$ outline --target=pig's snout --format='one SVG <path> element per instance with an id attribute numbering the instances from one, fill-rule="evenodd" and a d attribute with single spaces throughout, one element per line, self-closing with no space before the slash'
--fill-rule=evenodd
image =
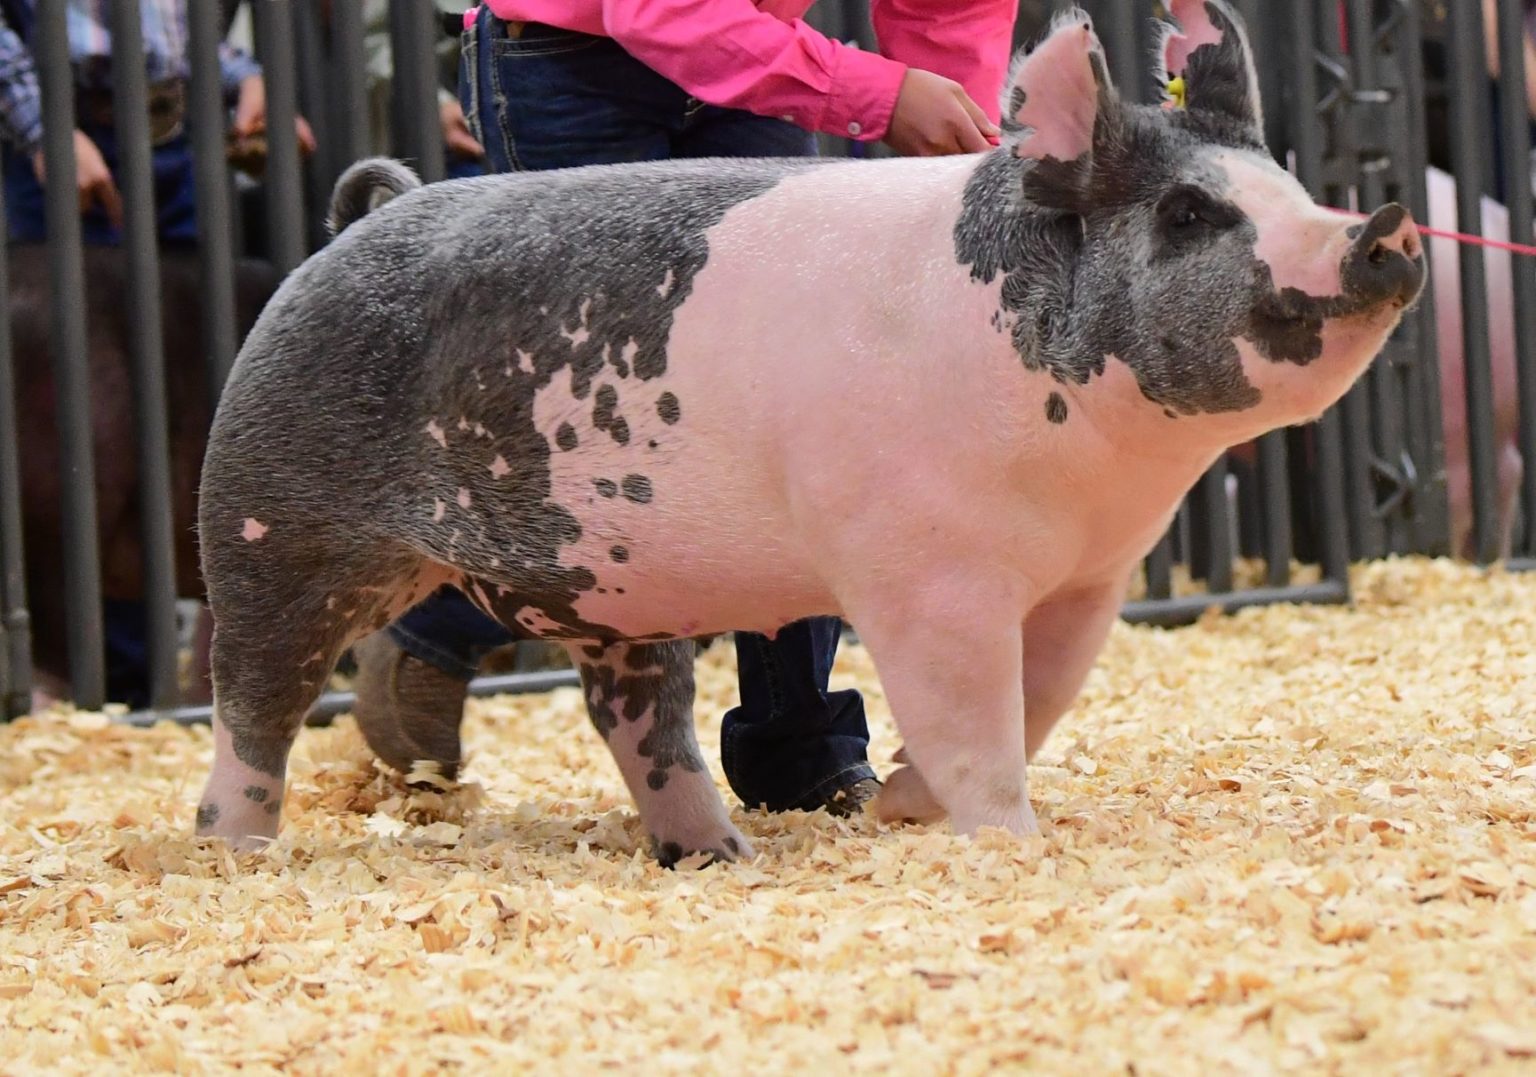
<path id="1" fill-rule="evenodd" d="M 1393 304 L 1399 308 L 1406 307 L 1418 297 L 1426 278 L 1421 239 L 1416 225 L 1408 211 L 1401 205 L 1393 203 L 1380 208 L 1360 228 L 1360 233 L 1343 261 L 1341 273 L 1346 296 L 1364 305 Z"/>

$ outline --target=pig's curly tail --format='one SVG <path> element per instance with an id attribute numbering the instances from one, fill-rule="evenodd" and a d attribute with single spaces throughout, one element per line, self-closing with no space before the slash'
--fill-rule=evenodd
<path id="1" fill-rule="evenodd" d="M 329 233 L 334 236 L 368 213 L 396 197 L 421 186 L 421 181 L 413 171 L 398 161 L 383 157 L 362 159 L 350 166 L 339 178 L 333 191 L 326 223 Z"/>

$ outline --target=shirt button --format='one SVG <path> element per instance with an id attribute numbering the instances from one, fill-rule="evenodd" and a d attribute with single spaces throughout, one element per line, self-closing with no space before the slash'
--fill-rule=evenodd
<path id="1" fill-rule="evenodd" d="M 795 121 L 793 115 L 787 113 L 782 115 L 781 119 L 787 123 L 794 123 Z"/>
<path id="2" fill-rule="evenodd" d="M 862 127 L 857 121 L 849 123 L 847 128 L 849 135 L 856 137 L 862 132 Z"/>

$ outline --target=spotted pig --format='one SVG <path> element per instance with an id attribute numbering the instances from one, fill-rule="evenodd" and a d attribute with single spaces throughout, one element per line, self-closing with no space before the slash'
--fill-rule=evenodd
<path id="1" fill-rule="evenodd" d="M 1118 97 L 1087 16 L 1070 11 L 1009 76 L 1003 145 L 981 156 L 842 162 L 692 160 L 480 178 L 421 187 L 392 162 L 362 162 L 338 183 L 338 238 L 289 277 L 246 342 L 216 418 L 204 473 L 200 532 L 215 622 L 216 754 L 197 829 L 246 846 L 276 833 L 289 746 L 340 651 L 443 583 L 454 583 L 520 636 L 564 641 L 580 668 L 590 716 L 614 755 L 661 857 L 750 855 L 711 782 L 691 729 L 693 636 L 730 630 L 770 632 L 808 615 L 846 615 L 871 650 L 911 762 L 889 781 L 880 809 L 887 817 L 949 814 L 957 831 L 1035 829 L 1024 764 L 1077 694 L 1121 603 L 1131 571 L 1165 529 L 1182 495 L 1227 446 L 1320 414 L 1352 384 L 1421 289 L 1423 274 L 1414 222 L 1395 204 L 1357 225 L 1318 209 L 1265 152 L 1254 66 L 1241 22 L 1218 0 L 1172 0 L 1160 75 L 1184 77 L 1183 107 L 1138 107 Z"/>

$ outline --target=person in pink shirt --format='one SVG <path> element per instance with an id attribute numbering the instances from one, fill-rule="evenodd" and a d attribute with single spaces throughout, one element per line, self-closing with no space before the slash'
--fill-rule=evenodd
<path id="1" fill-rule="evenodd" d="M 881 50 L 871 53 L 831 40 L 801 21 L 812 0 L 487 0 L 465 14 L 460 92 L 465 115 L 492 171 L 533 170 L 683 157 L 814 155 L 814 132 L 886 143 L 899 154 L 922 155 L 980 152 L 992 146 L 1019 0 L 871 0 L 871 16 Z M 879 788 L 867 759 L 868 731 L 857 691 L 828 692 L 828 679 L 840 632 L 838 620 L 824 617 L 788 625 L 773 638 L 737 633 L 741 705 L 724 717 L 721 754 L 727 779 L 745 805 L 773 809 L 853 811 Z M 357 722 L 382 760 L 404 771 L 423 758 L 453 776 L 461 760 L 459 728 L 468 683 L 485 654 L 513 638 L 454 589 L 444 588 L 356 647 Z"/>

